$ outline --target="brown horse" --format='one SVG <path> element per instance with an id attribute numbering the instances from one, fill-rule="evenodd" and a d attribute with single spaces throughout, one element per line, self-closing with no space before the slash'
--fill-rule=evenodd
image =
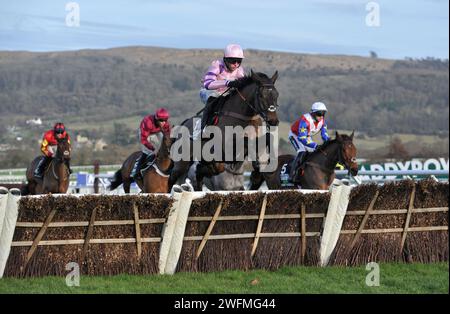
<path id="1" fill-rule="evenodd" d="M 336 132 L 336 138 L 327 142 L 323 145 L 318 147 L 314 152 L 308 154 L 305 159 L 303 175 L 300 178 L 299 186 L 303 189 L 312 189 L 327 190 L 332 183 L 335 177 L 334 169 L 338 162 L 344 165 L 354 177 L 358 172 L 358 166 L 356 160 L 356 148 L 353 143 L 354 131 L 350 136 Z M 295 157 L 294 155 L 280 155 L 278 159 L 278 170 L 272 173 L 261 173 L 256 169 L 252 171 L 250 179 L 250 190 L 257 190 L 265 180 L 269 189 L 297 188 L 289 178 L 289 170 Z"/>
<path id="2" fill-rule="evenodd" d="M 169 132 L 163 132 L 162 142 L 158 151 L 154 162 L 151 167 L 145 170 L 143 180 L 139 180 L 136 182 L 143 193 L 168 193 L 169 191 L 168 183 L 169 177 L 169 172 L 172 166 L 172 162 L 170 158 L 170 148 L 172 144 L 172 140 Z M 109 188 L 111 190 L 113 190 L 122 184 L 125 193 L 129 193 L 131 184 L 134 180 L 130 175 L 136 160 L 142 153 L 140 150 L 132 153 L 125 161 L 120 169 L 116 172 Z"/>
<path id="3" fill-rule="evenodd" d="M 53 157 L 46 169 L 42 180 L 36 179 L 34 176 L 35 169 L 39 161 L 43 156 L 36 157 L 29 166 L 26 171 L 26 177 L 28 182 L 22 189 L 22 195 L 35 194 L 60 193 L 66 193 L 68 189 L 70 173 L 67 164 L 70 160 L 71 156 L 71 146 L 65 137 L 64 139 L 58 141 L 56 153 L 54 159 Z"/>

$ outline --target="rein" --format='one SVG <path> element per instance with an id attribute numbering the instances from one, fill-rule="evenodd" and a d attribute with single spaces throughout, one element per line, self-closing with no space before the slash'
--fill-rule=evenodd
<path id="1" fill-rule="evenodd" d="M 156 155 L 155 160 L 151 166 L 152 167 L 154 168 L 157 174 L 165 178 L 170 176 L 170 170 L 169 172 L 170 167 L 166 170 L 161 170 L 158 166 L 158 162 L 163 162 L 165 158 L 170 160 L 170 148 L 166 147 L 165 140 L 166 135 L 163 135 L 162 143 L 160 148 Z M 168 150 L 167 153 L 167 157 L 165 152 L 160 155 L 161 149 L 164 145 L 164 148 Z"/>
<path id="2" fill-rule="evenodd" d="M 251 104 L 246 98 L 239 90 L 240 89 L 236 89 L 237 92 L 242 101 L 249 107 L 258 115 L 259 115 L 263 118 L 266 123 L 267 121 L 267 117 L 266 113 L 262 112 L 258 112 L 254 105 Z M 274 84 L 261 84 L 261 86 L 256 85 L 256 93 L 255 100 L 259 102 L 258 103 L 259 105 L 261 101 L 260 98 L 260 92 L 259 94 L 260 87 L 274 88 Z M 268 111 L 272 112 L 276 111 L 276 107 L 272 105 L 268 109 Z M 246 120 L 243 121 L 247 121 L 254 120 L 256 119 L 251 119 L 256 116 L 254 116 L 250 119 Z"/>
<path id="3" fill-rule="evenodd" d="M 55 169 L 55 161 L 58 161 L 63 164 L 63 165 L 66 169 L 66 174 L 68 171 L 68 170 L 65 164 L 64 165 L 64 161 L 57 158 L 56 158 L 51 161 L 51 165 L 53 177 L 57 180 L 59 180 L 59 176 L 56 174 Z M 63 179 L 63 181 L 66 181 L 68 177 L 69 176 L 65 176 Z"/>
<path id="4" fill-rule="evenodd" d="M 342 154 L 342 145 L 339 145 L 338 152 L 338 161 L 336 162 L 343 164 L 348 171 L 349 169 L 349 167 L 347 161 L 343 159 Z M 328 156 L 329 157 L 328 153 L 321 148 L 320 147 L 318 151 L 324 155 L 327 161 L 328 160 L 329 160 Z"/>

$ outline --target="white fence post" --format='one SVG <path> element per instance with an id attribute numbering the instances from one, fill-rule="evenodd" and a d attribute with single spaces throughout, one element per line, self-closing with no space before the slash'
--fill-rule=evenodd
<path id="1" fill-rule="evenodd" d="M 177 186 L 175 185 L 172 190 L 173 197 L 175 200 L 170 211 L 166 222 L 163 227 L 161 244 L 160 249 L 159 270 L 160 274 L 174 274 L 176 269 L 181 252 L 183 244 L 184 235 L 191 204 L 195 193 L 190 192 L 191 188 L 187 185 Z"/>
<path id="2" fill-rule="evenodd" d="M 11 189 L 7 195 L 7 200 L 6 209 L 2 225 L 0 229 L 0 278 L 2 278 L 9 254 L 17 220 L 18 214 L 18 203 L 20 199 L 20 190 L 16 189 Z"/>
<path id="3" fill-rule="evenodd" d="M 2 231 L 4 218 L 5 218 L 7 202 L 9 193 L 8 189 L 4 187 L 0 187 L 0 236 Z"/>
<path id="4" fill-rule="evenodd" d="M 330 200 L 324 223 L 323 231 L 321 236 L 320 251 L 320 266 L 326 266 L 338 240 L 342 225 L 347 209 L 351 187 L 343 184 L 340 180 L 335 180 L 330 188 L 331 192 Z"/>

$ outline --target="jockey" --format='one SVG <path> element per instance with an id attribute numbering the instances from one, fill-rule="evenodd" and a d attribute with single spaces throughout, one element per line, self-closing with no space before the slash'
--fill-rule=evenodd
<path id="1" fill-rule="evenodd" d="M 312 136 L 320 132 L 323 142 L 330 140 L 327 130 L 327 124 L 325 119 L 325 115 L 327 111 L 325 104 L 321 102 L 315 102 L 312 106 L 310 113 L 304 114 L 292 124 L 291 129 L 288 136 L 290 141 L 297 153 L 297 155 L 291 169 L 291 177 L 293 182 L 298 182 L 298 177 L 301 173 L 300 169 L 302 165 L 305 156 L 305 152 L 313 152 L 318 146 L 318 144 L 312 140 Z"/>
<path id="2" fill-rule="evenodd" d="M 137 180 L 141 175 L 141 167 L 147 162 L 149 163 L 154 161 L 155 157 L 155 153 L 159 149 L 162 139 L 162 132 L 170 132 L 170 125 L 168 121 L 169 117 L 169 112 L 164 108 L 160 108 L 156 110 L 155 114 L 145 116 L 141 122 L 139 131 L 139 135 L 142 153 L 136 161 L 130 176 Z"/>
<path id="3" fill-rule="evenodd" d="M 56 152 L 56 148 L 58 141 L 67 138 L 68 143 L 70 144 L 70 137 L 66 130 L 64 124 L 61 122 L 59 122 L 54 125 L 53 129 L 49 130 L 44 134 L 43 139 L 41 145 L 41 152 L 43 153 L 44 157 L 40 159 L 38 164 L 35 169 L 34 173 L 34 177 L 41 179 L 43 178 L 43 173 L 48 164 L 54 156 Z M 66 161 L 66 165 L 68 168 L 70 173 L 72 173 L 70 166 L 69 161 Z"/>
<path id="4" fill-rule="evenodd" d="M 203 111 L 201 126 L 202 131 L 207 124 L 211 113 L 213 112 L 215 100 L 220 96 L 221 96 L 231 87 L 238 88 L 240 84 L 234 80 L 244 77 L 245 73 L 243 68 L 241 65 L 244 55 L 243 50 L 240 45 L 234 44 L 228 44 L 224 50 L 223 60 L 215 60 L 208 69 L 202 80 L 203 87 L 200 91 L 200 97 L 202 102 L 206 105 Z"/>

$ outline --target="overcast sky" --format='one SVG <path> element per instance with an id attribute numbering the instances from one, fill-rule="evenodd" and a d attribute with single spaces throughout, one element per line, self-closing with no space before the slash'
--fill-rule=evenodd
<path id="1" fill-rule="evenodd" d="M 78 0 L 80 26 L 71 27 L 66 21 L 67 15 L 76 13 L 73 9 L 66 11 L 66 4 L 71 1 L 51 0 L 0 0 L 0 50 L 58 51 L 91 48 L 107 48 L 133 45 L 184 48 L 222 48 L 229 43 L 239 43 L 245 48 L 307 53 L 340 54 L 368 56 L 370 51 L 375 51 L 379 57 L 397 59 L 430 57 L 449 58 L 449 0 L 383 0 L 373 1 L 350 0 L 223 0 L 219 1 L 209 0 L 146 0 Z M 379 9 L 379 16 L 374 8 L 372 1 Z"/>

